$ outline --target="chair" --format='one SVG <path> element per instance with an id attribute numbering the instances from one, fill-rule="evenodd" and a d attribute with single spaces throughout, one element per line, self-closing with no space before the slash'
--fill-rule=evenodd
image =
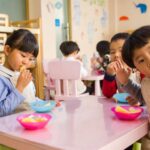
<path id="1" fill-rule="evenodd" d="M 9 19 L 7 18 L 9 18 L 7 14 L 0 14 L 0 26 L 8 26 L 9 22 Z"/>
<path id="2" fill-rule="evenodd" d="M 78 97 L 88 95 L 86 94 L 79 94 L 77 91 L 77 80 L 81 80 L 81 66 L 80 62 L 76 61 L 70 61 L 62 60 L 56 59 L 58 60 L 51 60 L 49 63 L 49 72 L 50 76 L 55 82 L 55 88 L 56 92 L 55 96 L 55 100 L 69 100 L 67 99 Z"/>
<path id="3" fill-rule="evenodd" d="M 52 98 L 51 93 L 52 90 L 54 94 L 55 92 L 55 84 L 53 80 L 51 78 L 49 74 L 49 70 L 48 65 L 49 62 L 46 60 L 44 60 L 43 63 L 43 71 L 45 75 L 44 90 L 45 99 L 48 100 Z"/>

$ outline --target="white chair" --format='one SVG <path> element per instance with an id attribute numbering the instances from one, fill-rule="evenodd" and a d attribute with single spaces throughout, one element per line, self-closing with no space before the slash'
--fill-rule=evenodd
<path id="1" fill-rule="evenodd" d="M 80 62 L 76 61 L 72 61 L 60 60 L 56 59 L 58 60 L 53 60 L 49 62 L 49 72 L 50 76 L 55 82 L 55 88 L 56 92 L 55 97 L 56 100 L 65 100 L 73 98 L 87 95 L 86 93 L 84 94 L 79 94 L 77 90 L 77 80 L 81 80 L 81 66 Z"/>
<path id="2" fill-rule="evenodd" d="M 51 78 L 49 72 L 49 68 L 48 64 L 49 66 L 49 61 L 45 60 L 43 62 L 43 71 L 45 76 L 43 77 L 45 77 L 44 86 L 44 95 L 46 100 L 48 100 L 52 98 L 54 97 L 50 94 L 52 93 L 55 93 L 55 86 L 54 82 Z"/>

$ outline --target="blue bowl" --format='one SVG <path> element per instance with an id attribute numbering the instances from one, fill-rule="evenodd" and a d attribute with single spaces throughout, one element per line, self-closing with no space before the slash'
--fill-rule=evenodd
<path id="1" fill-rule="evenodd" d="M 47 101 L 38 99 L 39 100 L 36 100 L 30 103 L 31 108 L 35 111 L 38 112 L 43 112 L 41 113 L 45 112 L 48 112 L 52 110 L 56 105 L 56 102 L 51 100 Z"/>
<path id="2" fill-rule="evenodd" d="M 113 95 L 113 100 L 114 98 L 117 102 L 124 103 L 128 103 L 126 99 L 129 95 L 130 97 L 130 94 L 128 93 L 117 93 Z"/>

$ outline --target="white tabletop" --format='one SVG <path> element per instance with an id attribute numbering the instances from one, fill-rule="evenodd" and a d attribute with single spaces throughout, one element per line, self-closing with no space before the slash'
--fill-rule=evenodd
<path id="1" fill-rule="evenodd" d="M 111 111 L 111 108 L 116 104 L 108 99 L 102 98 L 97 98 L 93 96 L 88 96 L 77 99 L 65 101 L 60 107 L 56 107 L 52 113 L 53 119 L 49 123 L 44 129 L 36 130 L 32 131 L 26 130 L 15 120 L 18 114 L 12 115 L 5 117 L 0 117 L 0 143 L 10 146 L 17 149 L 25 150 L 29 149 L 36 150 L 58 149 L 73 150 L 98 150 L 96 149 L 105 150 L 121 150 L 127 147 L 145 135 L 148 131 L 148 122 L 146 116 L 148 115 L 143 114 L 140 118 L 134 121 L 122 121 L 117 119 Z"/>

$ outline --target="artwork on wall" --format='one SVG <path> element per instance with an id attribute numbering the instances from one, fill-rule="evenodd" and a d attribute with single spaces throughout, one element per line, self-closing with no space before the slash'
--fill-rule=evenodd
<path id="1" fill-rule="evenodd" d="M 52 11 L 53 8 L 54 10 L 53 4 L 50 2 L 48 2 L 47 5 L 47 9 L 50 14 Z"/>
<path id="2" fill-rule="evenodd" d="M 92 43 L 94 35 L 94 27 L 93 22 L 89 22 L 87 26 L 87 30 L 88 42 L 91 43 Z"/>
<path id="3" fill-rule="evenodd" d="M 75 24 L 78 26 L 80 25 L 81 9 L 80 8 L 80 0 L 75 0 L 73 4 L 74 14 L 73 19 Z"/>
<path id="4" fill-rule="evenodd" d="M 61 9 L 63 5 L 61 1 L 57 1 L 55 4 L 55 8 L 57 9 Z"/>
<path id="5" fill-rule="evenodd" d="M 120 16 L 119 19 L 121 21 L 128 21 L 129 19 L 129 17 L 127 16 Z"/>
<path id="6" fill-rule="evenodd" d="M 105 2 L 105 0 L 83 0 L 89 2 L 91 6 L 92 5 L 94 4 L 95 5 L 104 6 Z"/>
<path id="7" fill-rule="evenodd" d="M 56 27 L 60 27 L 60 19 L 56 18 L 55 21 L 55 25 Z"/>
<path id="8" fill-rule="evenodd" d="M 135 7 L 139 9 L 141 13 L 142 14 L 147 12 L 147 5 L 143 3 L 140 3 L 136 4 L 133 0 L 133 5 L 134 3 Z"/>
<path id="9" fill-rule="evenodd" d="M 103 9 L 101 18 L 100 19 L 101 25 L 102 27 L 106 27 L 108 19 L 108 15 L 105 9 Z"/>

